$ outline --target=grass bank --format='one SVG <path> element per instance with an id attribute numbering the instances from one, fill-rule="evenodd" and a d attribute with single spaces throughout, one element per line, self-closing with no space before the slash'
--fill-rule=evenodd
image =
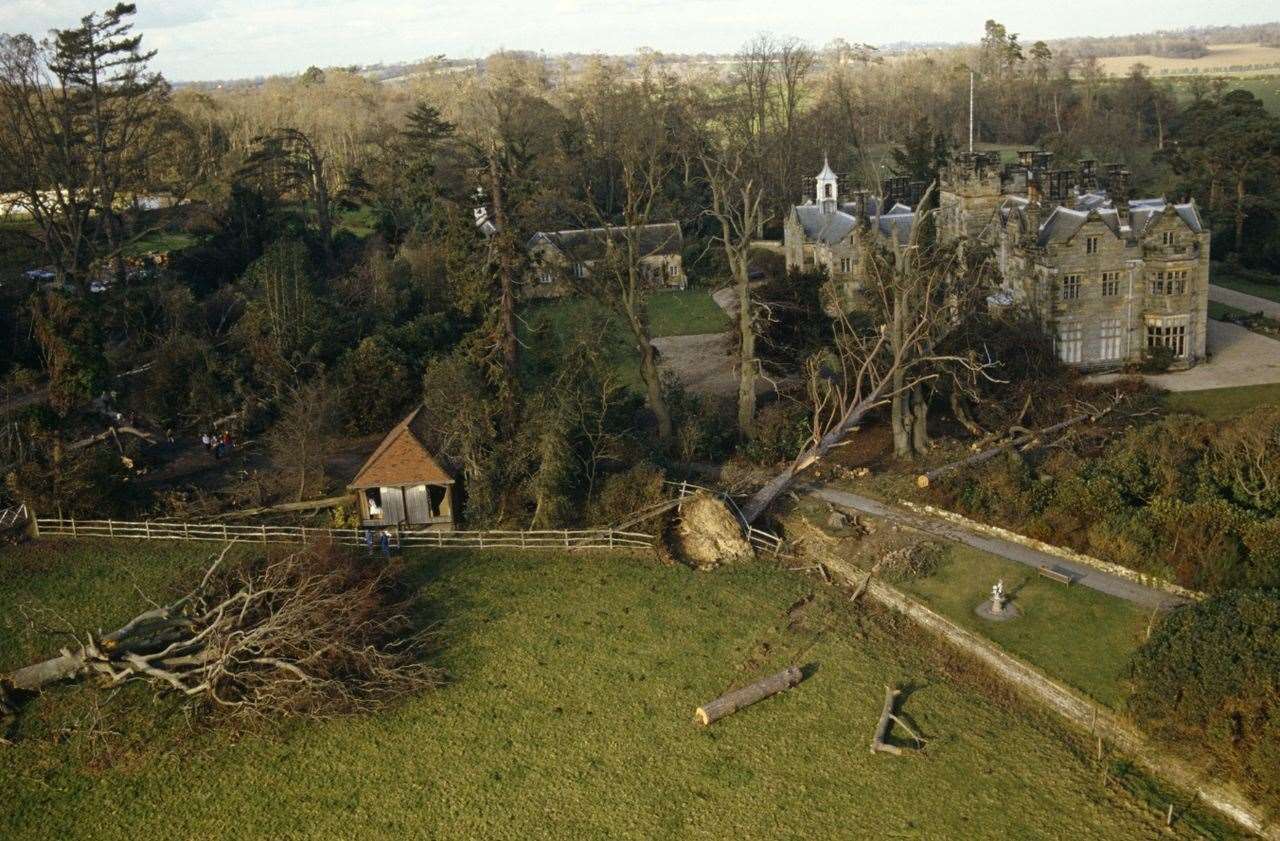
<path id="1" fill-rule="evenodd" d="M 448 685 L 382 714 L 341 720 L 297 722 L 269 734 L 227 734 L 188 724 L 144 691 L 131 705 L 107 706 L 109 730 L 143 737 L 61 735 L 56 728 L 83 710 L 81 689 L 50 693 L 21 725 L 26 740 L 0 753 L 6 796 L 0 803 L 0 832 L 12 838 L 309 838 L 313 837 L 586 838 L 1149 838 L 1160 834 L 1168 794 L 1121 762 L 1094 763 L 1091 747 L 1040 711 L 1011 698 L 902 622 L 852 606 L 822 587 L 805 607 L 789 608 L 814 589 L 811 581 L 760 563 L 701 575 L 636 557 L 443 552 L 408 558 L 424 614 L 440 622 L 440 665 L 453 677 Z M 131 580 L 150 592 L 187 581 L 210 546 L 63 542 L 0 550 L 0 616 L 16 616 L 21 603 L 37 603 L 82 623 L 110 624 L 138 606 Z M 702 730 L 691 723 L 694 705 L 791 662 L 806 664 L 811 675 L 799 687 Z M 899 759 L 871 755 L 866 748 L 888 681 L 909 687 L 904 710 L 929 740 L 927 758 Z M 1235 837 L 1231 831 L 1199 812 L 1180 813 L 1171 837 Z M 57 644 L 21 621 L 6 626 L 2 650 L 52 647 Z"/>

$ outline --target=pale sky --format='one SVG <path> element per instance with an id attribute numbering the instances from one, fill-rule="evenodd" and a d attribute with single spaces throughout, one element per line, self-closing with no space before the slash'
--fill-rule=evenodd
<path id="1" fill-rule="evenodd" d="M 498 0 L 138 0 L 137 28 L 144 33 L 144 45 L 160 51 L 154 65 L 173 81 L 247 77 L 300 71 L 313 64 L 323 66 L 408 61 L 439 53 L 452 57 L 480 57 L 500 48 L 564 53 L 629 53 L 642 46 L 668 52 L 732 52 L 758 32 L 800 37 L 819 47 L 835 37 L 876 44 L 904 41 L 977 41 L 986 18 L 996 18 L 1027 42 L 1068 36 L 1124 34 L 1199 25 L 1258 23 L 1280 18 L 1273 0 L 1169 0 L 1129 3 L 1106 0 L 926 0 L 824 0 L 527 0 L 521 3 Z M 0 32 L 43 35 L 49 28 L 72 26 L 84 13 L 115 4 L 107 0 L 0 0 Z"/>

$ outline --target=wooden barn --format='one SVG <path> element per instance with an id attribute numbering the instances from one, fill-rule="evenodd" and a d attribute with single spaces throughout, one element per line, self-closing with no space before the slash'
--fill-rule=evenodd
<path id="1" fill-rule="evenodd" d="M 422 428 L 422 414 L 420 406 L 389 432 L 359 470 L 349 487 L 357 496 L 363 524 L 367 527 L 399 526 L 428 526 L 451 531 L 455 523 L 454 478 L 439 463 L 427 449 Z"/>

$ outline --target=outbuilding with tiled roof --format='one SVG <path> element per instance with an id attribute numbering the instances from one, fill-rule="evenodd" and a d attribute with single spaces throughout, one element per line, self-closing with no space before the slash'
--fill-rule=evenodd
<path id="1" fill-rule="evenodd" d="M 426 445 L 423 414 L 419 406 L 387 434 L 363 465 L 348 486 L 358 497 L 363 524 L 367 527 L 400 525 L 427 526 L 450 529 L 454 526 L 454 478 L 435 458 Z"/>

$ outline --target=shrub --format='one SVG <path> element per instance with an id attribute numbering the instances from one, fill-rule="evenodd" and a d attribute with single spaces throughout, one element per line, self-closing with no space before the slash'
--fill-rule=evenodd
<path id="1" fill-rule="evenodd" d="M 809 413 L 803 404 L 788 402 L 774 402 L 763 408 L 757 415 L 755 435 L 745 449 L 745 454 L 750 460 L 759 464 L 769 465 L 794 458 L 809 440 L 811 433 L 811 422 Z"/>
<path id="2" fill-rule="evenodd" d="M 608 476 L 601 485 L 598 491 L 588 503 L 587 514 L 587 524 L 600 526 L 618 523 L 633 513 L 659 501 L 664 497 L 664 474 L 661 469 L 647 462 L 642 462 L 622 471 Z"/>
<path id="3" fill-rule="evenodd" d="M 1270 809 L 1280 808 L 1280 591 L 1232 591 L 1170 613 L 1135 654 L 1131 664 L 1132 689 L 1127 708 L 1141 726 L 1171 748 L 1192 755 L 1207 755 L 1219 771 L 1230 777 Z"/>

